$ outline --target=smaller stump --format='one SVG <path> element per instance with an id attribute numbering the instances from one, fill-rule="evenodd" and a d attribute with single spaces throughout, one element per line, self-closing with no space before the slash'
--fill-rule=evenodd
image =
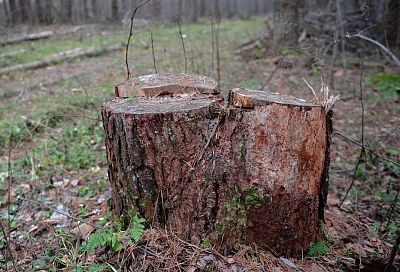
<path id="1" fill-rule="evenodd" d="M 319 220 L 323 218 L 327 184 L 327 171 L 329 163 L 329 136 L 331 132 L 330 118 L 326 118 L 324 109 L 320 106 L 297 99 L 272 93 L 241 89 L 235 89 L 230 92 L 227 108 L 218 96 L 198 93 L 194 95 L 160 96 L 153 98 L 140 98 L 133 101 L 118 98 L 104 104 L 102 108 L 114 209 L 119 215 L 134 209 L 154 225 L 168 228 L 184 240 L 199 245 L 212 245 L 223 253 L 242 243 L 256 243 L 265 248 L 271 248 L 284 256 L 299 256 L 317 239 L 319 232 Z M 177 94 L 167 85 L 172 81 L 168 80 L 157 91 Z M 190 75 L 187 80 L 186 92 L 193 93 L 198 87 L 190 87 Z M 140 84 L 132 87 L 128 91 L 136 94 L 142 90 Z M 216 91 L 211 83 L 203 88 Z"/>

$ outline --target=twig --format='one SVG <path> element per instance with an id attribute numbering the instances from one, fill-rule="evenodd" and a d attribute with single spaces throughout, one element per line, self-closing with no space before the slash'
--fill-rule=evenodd
<path id="1" fill-rule="evenodd" d="M 153 35 L 151 31 L 150 33 L 151 39 L 152 54 L 153 60 L 153 64 L 156 75 L 158 73 L 156 65 L 155 55 L 154 46 Z"/>
<path id="2" fill-rule="evenodd" d="M 97 107 L 92 100 L 90 96 L 86 87 L 77 75 L 75 75 L 72 71 L 71 73 L 81 87 L 82 87 L 87 98 L 89 103 L 97 113 L 98 109 Z"/>
<path id="3" fill-rule="evenodd" d="M 282 64 L 285 58 L 287 57 L 288 53 L 284 53 L 286 54 L 281 58 L 276 66 L 265 82 L 263 84 L 261 88 L 260 89 L 262 92 L 268 84 L 269 84 L 272 79 L 274 75 L 280 67 Z"/>
<path id="4" fill-rule="evenodd" d="M 12 146 L 13 146 L 14 130 L 14 126 L 15 116 L 14 114 L 9 140 L 9 145 L 7 163 L 7 176 L 8 174 L 7 183 L 7 210 L 8 216 L 10 216 L 11 210 L 11 189 L 12 185 L 13 177 L 11 162 L 11 157 L 13 149 Z M 10 243 L 11 239 L 11 222 L 12 221 L 8 220 L 8 240 Z M 7 239 L 7 237 L 4 238 Z"/>
<path id="5" fill-rule="evenodd" d="M 362 144 L 346 135 L 341 132 L 337 131 L 336 131 L 332 134 L 334 135 L 338 135 L 356 145 L 360 147 L 364 148 L 364 150 L 369 152 L 371 154 L 380 159 L 384 161 L 386 161 L 400 167 L 400 163 L 387 158 L 375 152 L 369 148 L 365 146 L 362 145 Z"/>
<path id="6" fill-rule="evenodd" d="M 134 11 L 130 20 L 130 30 L 127 43 L 126 45 L 125 60 L 126 67 L 127 71 L 127 80 L 131 79 L 130 78 L 131 73 L 130 73 L 128 61 L 128 53 L 130 41 L 131 38 L 133 33 L 133 22 L 134 16 L 135 16 L 138 9 L 150 1 L 152 0 L 145 0 L 145 1 L 136 6 L 135 10 Z"/>
<path id="7" fill-rule="evenodd" d="M 358 158 L 352 179 L 349 187 L 348 188 L 344 197 L 339 205 L 339 209 L 340 208 L 347 197 L 354 184 L 354 183 L 359 165 L 360 165 L 361 161 L 362 158 L 365 153 L 364 136 L 364 118 L 365 110 L 364 112 L 363 91 L 363 78 L 364 62 L 364 58 L 365 52 L 364 52 L 361 63 L 360 80 L 359 84 L 360 86 L 360 93 L 361 113 L 361 146 L 360 154 Z M 363 52 L 366 49 L 364 48 Z"/>
<path id="8" fill-rule="evenodd" d="M 12 252 L 9 239 L 7 237 L 6 232 L 2 223 L 2 221 L 0 218 L 0 225 L 1 231 L 4 237 L 4 240 L 6 244 L 12 263 L 14 271 L 17 272 L 15 261 L 14 256 Z M 7 267 L 6 268 L 7 270 Z"/>
<path id="9" fill-rule="evenodd" d="M 90 222 L 78 217 L 59 211 L 56 209 L 44 203 L 34 200 L 21 197 L 18 198 L 22 200 L 23 201 L 25 201 L 33 203 L 46 208 L 52 211 L 65 216 L 72 219 L 76 220 L 76 221 L 85 223 L 97 229 L 103 229 L 103 227 L 102 227 Z"/>
<path id="10" fill-rule="evenodd" d="M 182 33 L 181 28 L 179 17 L 176 18 L 179 30 L 179 33 L 181 40 L 184 56 L 185 64 L 185 73 L 187 73 L 187 58 L 185 46 Z"/>
<path id="11" fill-rule="evenodd" d="M 398 249 L 399 249 L 400 241 L 400 232 L 398 229 L 397 234 L 397 238 L 394 245 L 393 246 L 388 262 L 385 268 L 384 272 L 388 272 L 391 271 L 395 257 L 396 257 Z"/>
<path id="12" fill-rule="evenodd" d="M 211 63 L 211 68 L 212 76 L 214 77 L 214 47 L 215 49 L 214 40 L 214 21 L 213 16 L 210 17 L 211 29 Z"/>

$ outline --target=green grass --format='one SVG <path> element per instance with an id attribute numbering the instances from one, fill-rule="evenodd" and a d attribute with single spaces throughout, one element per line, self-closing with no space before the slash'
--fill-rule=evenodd
<path id="1" fill-rule="evenodd" d="M 16 54 L 0 57 L 0 67 L 3 67 L 43 60 L 47 59 L 53 55 L 59 53 L 79 48 L 86 48 L 91 47 L 100 48 L 112 45 L 116 43 L 122 42 L 125 40 L 125 36 L 121 34 L 110 34 L 106 35 L 98 35 L 81 38 L 80 36 L 68 37 L 68 38 L 56 40 L 52 39 L 28 42 L 23 43 L 21 44 L 6 46 L 1 51 L 5 53 L 12 52 L 19 52 Z"/>
<path id="2" fill-rule="evenodd" d="M 112 45 L 118 43 L 126 43 L 128 37 L 129 29 L 124 29 L 126 34 L 120 33 L 108 33 L 104 34 L 98 33 L 78 34 L 58 39 L 54 38 L 6 46 L 2 48 L 2 53 L 16 52 L 14 54 L 7 56 L 0 57 L 0 67 L 4 67 L 36 61 L 44 60 L 51 56 L 51 55 L 79 48 L 84 48 L 91 47 L 100 48 Z M 165 48 L 173 46 L 180 49 L 180 39 L 178 26 L 147 25 L 140 29 L 135 29 L 131 44 L 131 49 L 135 48 L 135 53 L 149 53 L 150 49 L 150 31 L 153 32 L 155 52 L 161 61 L 166 59 L 161 56 L 164 54 Z M 261 18 L 256 20 L 242 21 L 238 20 L 232 21 L 222 21 L 220 29 L 220 46 L 222 47 L 231 45 L 235 41 L 241 41 L 254 35 L 249 34 L 258 31 L 262 32 L 263 24 Z M 185 43 L 189 54 L 197 48 L 204 48 L 204 44 L 209 44 L 208 48 L 211 48 L 211 36 L 210 25 L 208 22 L 191 25 L 182 25 L 182 31 L 185 36 Z M 181 49 L 176 53 L 182 55 Z M 147 44 L 147 49 L 145 49 L 143 44 Z M 172 61 L 167 59 L 167 63 Z"/>
<path id="3" fill-rule="evenodd" d="M 380 92 L 384 96 L 377 101 L 388 100 L 398 100 L 400 92 L 400 74 L 391 73 L 387 73 L 381 72 L 383 73 L 372 74 L 367 76 L 364 81 L 366 85 L 375 90 Z"/>

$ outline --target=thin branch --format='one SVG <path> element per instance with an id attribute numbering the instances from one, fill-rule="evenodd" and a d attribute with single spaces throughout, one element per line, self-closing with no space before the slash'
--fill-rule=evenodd
<path id="1" fill-rule="evenodd" d="M 134 11 L 130 20 L 130 30 L 127 43 L 126 46 L 125 57 L 125 61 L 127 72 L 127 80 L 131 79 L 130 78 L 131 73 L 130 73 L 128 61 L 128 54 L 130 41 L 133 33 L 133 20 L 136 13 L 140 7 L 141 7 L 150 1 L 152 0 L 145 0 L 145 1 L 136 6 L 136 7 Z"/>
<path id="2" fill-rule="evenodd" d="M 151 31 L 150 33 L 151 41 L 152 54 L 153 60 L 153 64 L 156 75 L 158 73 L 156 65 L 155 55 L 154 46 L 153 35 Z"/>
<path id="3" fill-rule="evenodd" d="M 362 145 L 362 144 L 346 135 L 341 132 L 337 131 L 336 130 L 333 134 L 333 136 L 336 135 L 340 136 L 345 139 L 358 146 L 364 148 L 364 150 L 369 152 L 371 154 L 380 159 L 384 161 L 386 161 L 400 167 L 400 163 L 387 158 L 375 152 L 369 148 L 365 146 Z"/>
<path id="4" fill-rule="evenodd" d="M 355 167 L 354 170 L 352 177 L 351 183 L 350 184 L 346 191 L 345 195 L 339 205 L 339 209 L 341 207 L 344 202 L 347 198 L 349 193 L 353 186 L 355 181 L 358 168 L 361 162 L 361 160 L 365 152 L 366 151 L 362 148 Z"/>
<path id="5" fill-rule="evenodd" d="M 220 86 L 221 75 L 220 70 L 220 61 L 219 34 L 221 19 L 220 9 L 219 6 L 219 2 L 218 0 L 214 0 L 214 9 L 217 26 L 216 25 L 215 38 L 216 53 L 217 69 L 217 83 L 218 89 Z"/>
<path id="6" fill-rule="evenodd" d="M 187 73 L 187 58 L 185 46 L 183 38 L 183 34 L 182 34 L 180 22 L 179 17 L 176 18 L 179 30 L 179 33 L 181 40 L 184 56 L 185 64 L 185 73 Z"/>
<path id="7" fill-rule="evenodd" d="M 274 75 L 281 66 L 285 58 L 287 57 L 288 53 L 284 53 L 286 54 L 281 58 L 276 66 L 265 82 L 263 84 L 261 88 L 260 89 L 262 92 L 268 84 L 269 84 L 272 79 Z M 306 81 L 307 85 L 309 84 Z"/>
<path id="8" fill-rule="evenodd" d="M 363 77 L 364 65 L 365 47 L 364 47 L 362 60 L 361 64 L 360 79 L 359 83 L 360 89 L 360 93 L 361 113 L 361 147 L 360 154 L 357 161 L 352 178 L 350 186 L 348 188 L 344 197 L 339 205 L 339 209 L 340 208 L 348 196 L 349 193 L 352 188 L 353 187 L 357 172 L 359 166 L 362 158 L 365 153 L 364 136 L 364 114 L 365 116 L 363 97 Z"/>
<path id="9" fill-rule="evenodd" d="M 215 49 L 214 40 L 214 20 L 213 16 L 210 17 L 211 29 L 211 61 L 212 61 L 211 65 L 212 77 L 214 77 L 214 66 L 215 66 L 214 62 L 214 58 L 215 52 L 214 54 Z"/>
<path id="10" fill-rule="evenodd" d="M 17 272 L 15 261 L 14 256 L 12 252 L 9 239 L 7 237 L 6 232 L 2 223 L 2 221 L 0 218 L 0 225 L 1 231 L 4 237 L 4 240 L 6 244 L 12 263 L 14 271 Z"/>

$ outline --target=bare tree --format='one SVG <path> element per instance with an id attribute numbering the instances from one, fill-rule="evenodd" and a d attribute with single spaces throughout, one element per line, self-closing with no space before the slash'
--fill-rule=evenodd
<path id="1" fill-rule="evenodd" d="M 273 31 L 273 38 L 274 48 L 283 48 L 281 47 L 292 48 L 297 47 L 298 43 L 299 33 L 299 26 L 298 22 L 299 16 L 299 0 L 274 0 L 273 7 L 273 20 L 274 24 Z"/>

